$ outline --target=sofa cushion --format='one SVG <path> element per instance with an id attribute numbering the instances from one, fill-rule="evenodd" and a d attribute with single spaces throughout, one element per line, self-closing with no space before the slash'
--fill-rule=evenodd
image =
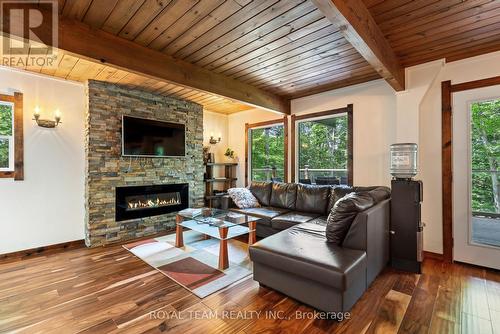
<path id="1" fill-rule="evenodd" d="M 308 222 L 309 223 L 316 224 L 324 226 L 326 226 L 327 222 L 327 216 L 320 216 Z"/>
<path id="2" fill-rule="evenodd" d="M 248 188 L 230 188 L 227 192 L 230 197 L 238 208 L 244 209 L 245 208 L 251 208 L 260 207 L 260 205 L 258 201 Z"/>
<path id="3" fill-rule="evenodd" d="M 295 209 L 297 194 L 297 184 L 293 183 L 273 182 L 272 187 L 270 203 L 271 206 L 276 207 L 284 208 L 293 210 Z"/>
<path id="4" fill-rule="evenodd" d="M 261 207 L 259 208 L 236 209 L 231 209 L 231 211 L 247 214 L 257 217 L 262 218 L 258 223 L 266 224 L 270 226 L 271 224 L 271 219 L 282 214 L 289 212 L 290 211 L 282 208 L 266 207 Z"/>
<path id="5" fill-rule="evenodd" d="M 375 203 L 379 203 L 391 197 L 391 192 L 390 188 L 382 186 L 381 186 L 368 191 L 368 194 L 374 199 Z"/>
<path id="6" fill-rule="evenodd" d="M 326 232 L 326 237 L 329 242 L 341 245 L 348 232 L 351 225 L 358 213 L 372 207 L 375 203 L 374 199 L 366 192 L 361 192 L 359 193 L 350 193 L 337 201 L 327 219 Z"/>
<path id="7" fill-rule="evenodd" d="M 329 205 L 328 203 L 327 213 L 330 213 L 333 207 L 338 200 L 348 194 L 352 192 L 369 192 L 375 200 L 376 203 L 380 202 L 390 197 L 390 190 L 388 187 L 380 186 L 362 187 L 364 186 L 351 187 L 353 186 L 340 185 L 342 186 L 335 186 L 331 188 L 330 194 Z"/>
<path id="8" fill-rule="evenodd" d="M 307 222 L 319 216 L 319 214 L 315 214 L 300 212 L 293 211 L 274 217 L 271 221 L 271 226 L 276 229 L 283 230 L 301 223 Z"/>
<path id="9" fill-rule="evenodd" d="M 261 240 L 250 247 L 250 260 L 296 275 L 319 282 L 325 285 L 344 291 L 351 286 L 366 269 L 366 252 L 344 248 L 334 244 L 326 242 L 325 233 L 325 227 L 317 224 L 304 223 L 292 227 Z"/>
<path id="10" fill-rule="evenodd" d="M 264 181 L 252 181 L 249 187 L 249 189 L 252 193 L 257 199 L 262 206 L 269 206 L 270 204 L 271 192 L 272 182 Z"/>
<path id="11" fill-rule="evenodd" d="M 325 214 L 328 203 L 328 200 L 331 186 L 318 186 L 314 185 L 298 184 L 297 187 L 297 199 L 295 209 L 299 211 L 310 213 Z"/>

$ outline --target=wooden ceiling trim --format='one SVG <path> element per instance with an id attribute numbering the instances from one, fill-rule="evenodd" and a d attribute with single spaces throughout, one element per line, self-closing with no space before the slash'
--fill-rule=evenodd
<path id="1" fill-rule="evenodd" d="M 59 64 L 59 66 L 56 70 L 54 74 L 56 76 L 61 78 L 66 79 L 69 74 L 78 61 L 78 58 L 68 54 L 64 54 Z"/>
<path id="2" fill-rule="evenodd" d="M 86 58 L 106 63 L 157 79 L 173 82 L 180 85 L 222 96 L 248 104 L 270 110 L 289 113 L 289 104 L 282 98 L 233 79 L 207 70 L 183 61 L 174 59 L 162 53 L 141 46 L 129 41 L 100 30 L 93 29 L 84 24 L 71 20 L 60 18 L 59 23 L 59 48 L 63 49 Z M 43 41 L 51 43 L 51 31 L 41 29 L 37 36 Z M 18 22 L 9 22 L 9 24 L 18 24 Z M 19 26 L 17 31 L 23 31 Z"/>
<path id="3" fill-rule="evenodd" d="M 239 73 L 243 73 L 247 70 L 251 71 L 254 68 L 262 67 L 261 64 L 270 59 L 284 54 L 291 51 L 300 48 L 304 50 L 309 50 L 315 47 L 323 44 L 324 39 L 334 40 L 339 37 L 338 30 L 331 26 L 328 20 L 324 18 L 309 25 L 290 34 L 284 38 L 267 45 L 264 47 L 246 54 L 215 69 L 215 71 L 226 75 L 234 76 Z"/>
<path id="4" fill-rule="evenodd" d="M 211 1 L 200 1 L 190 9 L 180 18 L 170 26 L 159 33 L 147 46 L 156 50 L 160 50 L 167 44 L 168 44 L 185 31 L 203 19 L 208 15 L 221 6 L 226 1 L 222 0 L 215 0 Z"/>
<path id="5" fill-rule="evenodd" d="M 161 37 L 154 41 L 150 46 L 150 47 L 156 50 L 159 50 L 169 55 L 172 55 L 179 50 L 188 45 L 213 28 L 244 7 L 233 0 L 227 0 L 220 6 L 211 13 L 195 24 L 180 35 L 176 37 L 171 41 L 163 41 Z"/>
<path id="6" fill-rule="evenodd" d="M 243 35 L 236 36 L 237 38 L 207 55 L 204 56 L 195 63 L 201 66 L 211 65 L 207 68 L 213 68 L 217 66 L 210 64 L 222 58 L 227 57 L 232 54 L 236 56 L 252 51 L 288 34 L 294 30 L 308 24 L 321 19 L 322 15 L 310 2 L 303 2 L 290 9 L 283 8 L 283 13 L 275 13 L 280 15 Z M 298 25 L 293 24 L 298 21 Z M 232 60 L 236 57 L 227 59 Z M 289 6 L 293 4 L 290 1 Z"/>
<path id="7" fill-rule="evenodd" d="M 305 89 L 300 90 L 286 96 L 289 99 L 295 99 L 324 92 L 349 86 L 362 83 L 373 80 L 380 79 L 380 77 L 375 71 L 374 73 L 367 75 L 353 76 L 349 78 L 334 82 L 321 85 L 317 85 L 316 87 L 309 87 Z"/>
<path id="8" fill-rule="evenodd" d="M 397 91 L 405 90 L 405 76 L 404 71 L 389 43 L 385 38 L 368 10 L 364 5 L 361 0 L 330 0 L 326 1 L 318 0 L 312 0 L 316 5 L 335 26 L 342 27 L 341 31 L 345 37 L 353 46 L 382 77 Z"/>
<path id="9" fill-rule="evenodd" d="M 334 68 L 342 66 L 351 61 L 356 61 L 360 59 L 363 59 L 350 44 L 347 43 L 340 48 L 332 49 L 317 55 L 312 59 L 304 58 L 297 62 L 269 71 L 264 75 L 257 76 L 252 79 L 244 82 L 247 82 L 257 86 L 258 84 L 297 75 L 305 76 L 309 75 L 309 70 L 313 68 L 328 66 Z"/>
<path id="10" fill-rule="evenodd" d="M 284 54 L 279 57 L 275 57 L 276 61 L 270 64 L 266 63 L 261 63 L 261 67 L 253 71 L 249 71 L 245 75 L 238 76 L 238 80 L 247 81 L 259 79 L 275 73 L 280 73 L 314 61 L 320 61 L 326 58 L 334 59 L 334 57 L 327 57 L 341 52 L 344 50 L 351 50 L 350 52 L 357 53 L 347 41 L 344 38 L 340 37 L 334 41 L 327 40 L 321 42 L 325 43 L 321 45 L 308 50 L 303 50 L 299 49 L 292 53 Z M 292 55 L 289 57 L 284 59 L 287 55 Z"/>
<path id="11" fill-rule="evenodd" d="M 116 5 L 106 20 L 100 28 L 106 31 L 115 35 L 119 34 L 120 32 L 136 13 L 146 0 L 120 0 Z"/>
<path id="12" fill-rule="evenodd" d="M 255 34 L 251 34 L 257 29 L 261 28 L 266 25 L 268 21 L 271 22 L 278 18 L 278 22 L 287 20 L 286 12 L 299 5 L 306 0 L 289 0 L 278 2 L 260 12 L 249 20 L 242 22 L 235 27 L 213 40 L 208 44 L 186 56 L 182 57 L 185 60 L 197 64 L 202 65 L 202 59 L 234 42 L 241 37 L 249 38 L 251 40 L 255 38 Z M 178 57 L 179 53 L 175 53 Z M 272 1 L 268 1 L 269 4 Z"/>
<path id="13" fill-rule="evenodd" d="M 317 21 L 322 19 L 323 15 L 317 10 L 312 11 L 287 24 L 282 26 L 268 34 L 260 37 L 249 43 L 241 46 L 234 52 L 225 55 L 209 63 L 207 67 L 215 72 L 220 73 L 229 67 L 223 66 L 233 62 L 239 64 L 244 62 L 243 56 L 246 59 L 254 57 L 283 45 L 289 43 L 291 39 L 295 39 L 298 34 L 294 33 L 298 31 L 303 34 L 307 33 L 307 27 Z"/>
<path id="14" fill-rule="evenodd" d="M 241 25 L 250 20 L 252 20 L 259 14 L 274 5 L 279 0 L 255 0 L 223 21 L 206 31 L 196 39 L 191 41 L 191 42 L 175 52 L 173 56 L 179 59 L 184 59 L 195 53 L 204 47 L 209 45 L 222 36 L 236 29 Z"/>

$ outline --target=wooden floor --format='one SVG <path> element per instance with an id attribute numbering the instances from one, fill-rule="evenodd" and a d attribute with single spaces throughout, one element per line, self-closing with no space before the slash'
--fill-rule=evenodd
<path id="1" fill-rule="evenodd" d="M 119 246 L 106 248 L 68 250 L 48 255 L 0 263 L 0 333 L 16 331 L 31 333 L 144 333 L 309 333 L 473 333 L 500 333 L 500 273 L 462 264 L 447 265 L 432 259 L 425 260 L 423 275 L 407 274 L 388 269 L 378 278 L 351 311 L 351 319 L 340 323 L 322 319 L 298 319 L 299 313 L 303 317 L 315 317 L 312 309 L 267 288 L 261 287 L 250 278 L 202 300 L 151 268 Z M 273 315 L 279 319 L 266 318 L 266 314 Z M 260 316 L 251 311 L 261 311 Z M 151 316 L 150 311 L 158 311 Z"/>

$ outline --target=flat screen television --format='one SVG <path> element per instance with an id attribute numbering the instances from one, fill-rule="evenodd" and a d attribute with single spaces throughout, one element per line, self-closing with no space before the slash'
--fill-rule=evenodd
<path id="1" fill-rule="evenodd" d="M 122 156 L 167 157 L 172 157 L 185 156 L 185 125 L 181 124 L 133 117 L 127 116 L 123 116 L 122 123 Z"/>

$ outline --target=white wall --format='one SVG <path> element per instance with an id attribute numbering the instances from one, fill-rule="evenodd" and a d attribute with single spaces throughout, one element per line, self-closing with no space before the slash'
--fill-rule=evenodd
<path id="1" fill-rule="evenodd" d="M 424 249 L 431 252 L 442 253 L 442 221 L 441 152 L 441 82 L 451 80 L 452 84 L 482 79 L 500 75 L 500 52 L 497 52 L 445 64 L 432 84 L 420 103 L 419 151 L 420 171 L 418 176 L 424 183 L 424 200 L 422 208 L 422 219 L 426 226 L 424 234 Z M 418 66 L 407 70 L 411 72 L 419 72 L 425 70 Z"/>
<path id="2" fill-rule="evenodd" d="M 256 108 L 242 112 L 232 114 L 228 116 L 228 134 L 229 140 L 228 144 L 230 148 L 234 150 L 238 158 L 239 164 L 237 170 L 237 186 L 242 188 L 245 184 L 245 123 L 254 123 L 282 118 L 282 114 L 279 114 Z"/>
<path id="3" fill-rule="evenodd" d="M 225 161 L 224 154 L 228 146 L 228 116 L 224 114 L 217 113 L 204 109 L 203 116 L 203 146 L 210 146 L 210 152 L 215 154 L 216 162 L 220 162 Z M 221 137 L 221 142 L 217 143 L 219 144 L 211 145 L 209 143 L 209 139 L 212 134 L 216 138 Z"/>
<path id="4" fill-rule="evenodd" d="M 24 98 L 24 163 L 25 181 L 14 181 L 10 179 L 0 179 L 0 254 L 75 240 L 84 239 L 84 123 L 85 97 L 83 85 L 0 67 L 0 92 L 10 94 L 15 91 L 23 92 Z M 63 123 L 57 129 L 44 129 L 37 126 L 31 118 L 36 105 L 40 106 L 42 118 L 53 119 L 54 109 L 60 109 Z"/>
<path id="5" fill-rule="evenodd" d="M 353 162 L 354 168 L 353 185 L 390 185 L 389 162 L 389 145 L 395 142 L 396 126 L 396 97 L 392 88 L 384 80 L 377 80 L 371 82 L 322 93 L 298 99 L 292 100 L 292 113 L 303 114 L 341 108 L 353 103 L 354 136 L 353 134 L 354 150 Z"/>

